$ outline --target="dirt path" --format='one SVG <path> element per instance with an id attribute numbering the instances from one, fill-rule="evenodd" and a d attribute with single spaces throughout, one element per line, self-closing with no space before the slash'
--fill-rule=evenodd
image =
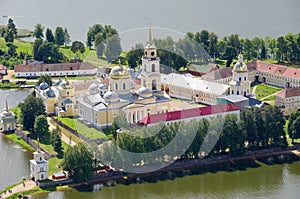
<path id="1" fill-rule="evenodd" d="M 67 144 L 71 146 L 75 146 L 76 144 L 77 143 L 71 140 L 71 144 L 70 142 L 70 138 L 66 136 L 66 135 L 62 133 L 61 136 L 62 141 L 63 141 Z M 47 117 L 48 122 L 49 126 L 49 128 L 51 131 L 55 129 L 57 127 L 55 126 L 54 126 L 50 117 Z"/>
<path id="2" fill-rule="evenodd" d="M 282 91 L 278 91 L 278 92 L 272 94 L 260 99 L 262 101 L 270 97 L 275 95 L 280 92 Z"/>
<path id="3" fill-rule="evenodd" d="M 22 183 L 18 185 L 13 188 L 12 188 L 10 193 L 7 191 L 1 195 L 1 198 L 7 198 L 12 195 L 16 193 L 29 190 L 33 189 L 36 185 L 36 183 L 35 182 L 30 180 L 30 181 L 28 180 L 24 182 L 24 184 Z"/>

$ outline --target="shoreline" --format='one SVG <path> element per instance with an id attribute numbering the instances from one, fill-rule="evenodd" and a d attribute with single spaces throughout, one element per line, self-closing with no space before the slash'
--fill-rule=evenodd
<path id="1" fill-rule="evenodd" d="M 189 175 L 197 175 L 208 172 L 213 171 L 219 171 L 223 170 L 224 165 L 229 167 L 233 166 L 239 168 L 250 168 L 254 162 L 260 159 L 268 161 L 268 159 L 281 158 L 281 163 L 290 163 L 288 156 L 291 156 L 294 161 L 300 160 L 300 144 L 292 146 L 288 147 L 285 149 L 279 148 L 258 150 L 256 151 L 250 151 L 246 152 L 243 156 L 233 157 L 228 155 L 224 155 L 212 157 L 205 157 L 197 159 L 178 160 L 167 166 L 159 170 L 151 172 L 139 173 L 129 173 L 120 171 L 116 171 L 98 175 L 94 175 L 90 180 L 82 182 L 76 183 L 65 183 L 65 185 L 63 181 L 53 181 L 53 183 L 57 185 L 52 185 L 48 183 L 44 184 L 45 183 L 38 182 L 39 189 L 34 188 L 33 190 L 28 190 L 30 191 L 26 193 L 36 194 L 54 191 L 58 191 L 63 186 L 64 188 L 68 187 L 68 189 L 79 188 L 85 186 L 90 186 L 96 184 L 105 184 L 109 186 L 113 185 L 115 182 L 128 185 L 130 184 L 137 183 L 142 179 L 146 181 L 150 179 L 156 181 L 163 180 L 159 179 L 171 175 L 172 178 L 183 177 Z"/>
<path id="2" fill-rule="evenodd" d="M 180 172 L 188 170 L 192 170 L 203 169 L 211 167 L 218 166 L 225 164 L 231 164 L 229 163 L 235 164 L 239 167 L 239 163 L 248 160 L 254 161 L 260 159 L 267 159 L 286 155 L 287 156 L 291 156 L 296 159 L 300 160 L 299 151 L 297 151 L 300 147 L 299 143 L 298 145 L 287 147 L 287 149 L 282 149 L 278 148 L 274 149 L 267 149 L 251 152 L 247 152 L 242 156 L 236 157 L 232 157 L 228 155 L 224 155 L 220 156 L 204 158 L 197 159 L 179 160 L 159 170 L 151 172 L 145 173 L 130 173 L 122 172 L 118 171 L 105 174 L 102 174 L 98 176 L 94 176 L 89 180 L 85 182 L 81 182 L 76 184 L 70 185 L 75 188 L 85 185 L 91 185 L 101 183 L 107 183 L 111 181 L 124 181 L 130 180 L 139 178 L 152 177 L 158 176 L 162 174 L 167 174 L 170 172 Z M 289 163 L 285 160 L 283 160 L 283 163 Z M 205 170 L 201 173 L 206 173 L 207 171 Z M 292 152 L 296 150 L 296 153 Z"/>

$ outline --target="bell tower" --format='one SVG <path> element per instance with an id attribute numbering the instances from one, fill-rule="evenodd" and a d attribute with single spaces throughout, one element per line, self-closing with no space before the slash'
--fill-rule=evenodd
<path id="1" fill-rule="evenodd" d="M 149 40 L 147 44 L 144 49 L 144 54 L 142 58 L 142 71 L 141 75 L 142 85 L 143 86 L 153 91 L 160 91 L 161 89 L 161 82 L 160 77 L 161 79 L 160 68 L 160 60 L 158 56 L 157 58 L 157 50 L 153 43 L 152 42 L 152 34 L 151 25 L 149 28 Z"/>

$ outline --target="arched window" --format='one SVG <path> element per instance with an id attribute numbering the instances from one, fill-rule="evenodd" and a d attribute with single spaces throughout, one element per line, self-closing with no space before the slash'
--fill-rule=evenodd
<path id="1" fill-rule="evenodd" d="M 146 82 L 147 81 L 143 80 L 143 86 L 146 87 Z"/>
<path id="2" fill-rule="evenodd" d="M 146 65 L 144 65 L 144 71 L 146 71 Z"/>
<path id="3" fill-rule="evenodd" d="M 118 83 L 116 83 L 115 86 L 115 90 L 118 90 Z"/>
<path id="4" fill-rule="evenodd" d="M 123 84 L 123 90 L 127 89 L 126 88 L 126 84 L 124 82 Z"/>
<path id="5" fill-rule="evenodd" d="M 156 80 L 153 80 L 152 83 L 152 90 L 156 90 L 157 89 Z"/>
<path id="6" fill-rule="evenodd" d="M 155 72 L 155 64 L 152 64 L 152 72 Z"/>

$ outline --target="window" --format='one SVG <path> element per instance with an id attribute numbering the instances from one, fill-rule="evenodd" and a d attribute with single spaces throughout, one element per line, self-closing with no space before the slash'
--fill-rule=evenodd
<path id="1" fill-rule="evenodd" d="M 232 89 L 232 94 L 234 94 L 234 91 Z"/>
<path id="2" fill-rule="evenodd" d="M 241 81 L 241 77 L 239 77 L 239 81 Z"/>
<path id="3" fill-rule="evenodd" d="M 118 90 L 118 84 L 116 82 L 115 86 L 115 90 Z"/>
<path id="4" fill-rule="evenodd" d="M 155 72 L 155 64 L 152 64 L 152 72 Z"/>
<path id="5" fill-rule="evenodd" d="M 67 97 L 68 96 L 69 96 L 70 93 L 68 89 L 66 92 Z"/>
<path id="6" fill-rule="evenodd" d="M 247 79 L 245 76 L 244 78 L 245 82 Z"/>
<path id="7" fill-rule="evenodd" d="M 123 84 L 123 90 L 127 89 L 126 88 L 126 84 L 124 82 Z"/>
<path id="8" fill-rule="evenodd" d="M 156 80 L 153 80 L 152 83 L 152 90 L 156 90 L 157 89 Z"/>

